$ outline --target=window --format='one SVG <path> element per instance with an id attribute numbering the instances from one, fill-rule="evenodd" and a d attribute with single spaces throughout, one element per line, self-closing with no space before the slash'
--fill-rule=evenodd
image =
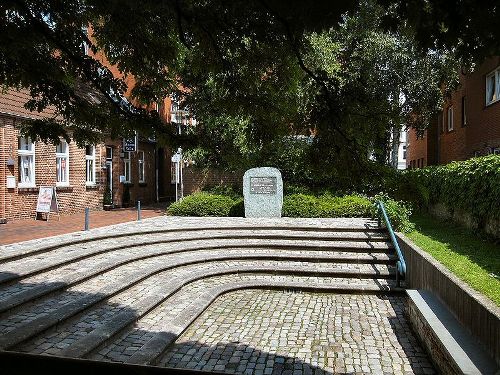
<path id="1" fill-rule="evenodd" d="M 124 164 L 124 171 L 125 181 L 123 182 L 130 183 L 131 181 L 131 161 L 130 152 L 124 152 L 124 160 L 123 158 Z"/>
<path id="2" fill-rule="evenodd" d="M 453 130 L 454 129 L 453 120 L 453 108 L 454 107 L 450 106 L 447 111 L 447 129 L 449 132 Z"/>
<path id="3" fill-rule="evenodd" d="M 86 185 L 95 185 L 96 181 L 95 176 L 95 147 L 91 145 L 87 145 L 85 148 L 86 152 Z"/>
<path id="4" fill-rule="evenodd" d="M 19 182 L 18 187 L 35 187 L 35 146 L 30 138 L 22 137 L 18 137 L 18 160 L 19 178 Z"/>
<path id="5" fill-rule="evenodd" d="M 67 143 L 65 140 L 61 140 L 59 144 L 56 147 L 56 186 L 69 186 L 69 148 Z"/>
<path id="6" fill-rule="evenodd" d="M 144 163 L 145 165 L 144 155 L 144 151 L 138 151 L 138 167 L 139 181 L 140 183 L 144 183 L 145 181 L 145 168 Z"/>
<path id="7" fill-rule="evenodd" d="M 467 124 L 466 107 L 466 98 L 464 95 L 462 98 L 462 103 L 461 122 L 462 127 L 465 127 Z"/>
<path id="8" fill-rule="evenodd" d="M 486 76 L 486 106 L 497 101 L 500 99 L 500 67 Z"/>

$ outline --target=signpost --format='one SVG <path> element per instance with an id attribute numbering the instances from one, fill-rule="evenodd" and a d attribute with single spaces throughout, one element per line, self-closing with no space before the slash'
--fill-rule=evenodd
<path id="1" fill-rule="evenodd" d="M 48 187 L 40 186 L 39 191 L 35 216 L 35 221 L 37 218 L 39 213 L 46 213 L 48 222 L 50 214 L 52 211 L 58 215 L 58 220 L 60 220 L 59 209 L 57 200 L 56 187 Z"/>
<path id="2" fill-rule="evenodd" d="M 178 188 L 179 182 L 181 186 L 180 197 L 181 200 L 183 197 L 183 188 L 182 167 L 182 151 L 180 147 L 177 152 L 171 156 L 171 161 L 175 166 L 175 200 L 178 201 L 179 199 L 179 190 Z"/>

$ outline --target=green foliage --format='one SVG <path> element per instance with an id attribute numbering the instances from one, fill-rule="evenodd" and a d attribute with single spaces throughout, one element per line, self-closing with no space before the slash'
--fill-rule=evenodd
<path id="1" fill-rule="evenodd" d="M 241 187 L 237 186 L 221 184 L 214 186 L 207 186 L 203 187 L 202 191 L 203 191 L 210 194 L 217 195 L 221 195 L 228 196 L 235 200 L 236 200 L 242 197 L 242 191 Z"/>
<path id="2" fill-rule="evenodd" d="M 359 195 L 333 196 L 326 194 L 317 197 L 312 195 L 300 194 L 294 194 L 284 197 L 283 208 L 283 216 L 292 217 L 375 217 L 377 214 L 374 204 L 377 200 L 383 200 L 388 215 L 394 230 L 406 232 L 412 230 L 413 227 L 409 219 L 411 212 L 411 208 L 405 203 L 391 199 L 386 195 L 378 195 L 373 198 L 369 198 Z"/>
<path id="3" fill-rule="evenodd" d="M 290 217 L 321 217 L 320 210 L 317 198 L 311 195 L 299 194 L 293 194 L 284 197 L 283 204 L 282 212 L 283 216 Z"/>
<path id="4" fill-rule="evenodd" d="M 415 194 L 412 200 L 423 206 L 436 203 L 443 203 L 450 209 L 460 209 L 472 215 L 480 222 L 488 218 L 500 219 L 500 201 L 499 197 L 500 187 L 500 155 L 490 155 L 453 163 L 441 166 L 433 166 L 421 169 L 409 170 L 404 172 L 402 176 L 406 185 L 418 186 L 417 190 L 425 192 L 425 194 Z"/>
<path id="5" fill-rule="evenodd" d="M 227 196 L 211 194 L 202 192 L 190 195 L 179 201 L 172 204 L 168 207 L 167 212 L 169 215 L 182 216 L 230 216 L 237 213 L 241 205 L 240 200 L 235 200 Z M 239 206 L 234 208 L 233 206 Z"/>
<path id="6" fill-rule="evenodd" d="M 377 194 L 373 199 L 374 202 L 382 201 L 387 214 L 394 230 L 404 232 L 409 232 L 414 229 L 414 224 L 410 221 L 410 217 L 412 213 L 412 209 L 411 206 L 403 201 L 397 201 L 391 198 L 386 194 Z M 373 216 L 375 217 L 377 214 L 377 209 L 373 207 Z"/>

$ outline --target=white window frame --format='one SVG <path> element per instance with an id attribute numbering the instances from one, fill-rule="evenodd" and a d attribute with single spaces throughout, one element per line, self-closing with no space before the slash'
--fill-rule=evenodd
<path id="1" fill-rule="evenodd" d="M 485 100 L 487 106 L 496 102 L 500 100 L 500 67 L 498 67 L 486 76 L 485 81 L 486 79 L 485 86 L 486 90 L 485 91 Z"/>
<path id="2" fill-rule="evenodd" d="M 126 183 L 130 183 L 132 182 L 131 175 L 131 153 L 129 152 L 124 152 L 124 156 L 123 160 L 124 166 L 124 175 L 125 179 L 124 182 Z"/>
<path id="3" fill-rule="evenodd" d="M 96 147 L 93 145 L 86 145 L 85 149 L 86 171 L 86 186 L 92 186 L 96 185 L 96 174 L 95 155 Z M 90 155 L 87 154 L 87 147 L 91 147 L 92 149 L 92 154 Z M 91 171 L 91 176 L 89 176 L 89 171 Z M 90 179 L 88 178 L 91 177 Z"/>
<path id="4" fill-rule="evenodd" d="M 453 131 L 454 129 L 454 125 L 453 110 L 453 106 L 449 106 L 447 110 L 447 128 L 448 132 Z"/>
<path id="5" fill-rule="evenodd" d="M 69 186 L 69 144 L 65 140 L 61 140 L 59 145 L 56 146 L 56 186 Z M 60 163 L 62 165 L 63 159 L 66 166 L 65 173 L 60 175 Z M 58 152 L 58 147 L 63 146 L 61 145 L 65 145 L 65 152 Z"/>
<path id="6" fill-rule="evenodd" d="M 138 158 L 138 175 L 139 183 L 144 183 L 146 182 L 145 173 L 145 155 L 144 151 L 140 151 L 140 149 L 137 154 Z"/>
<path id="7" fill-rule="evenodd" d="M 19 136 L 18 141 L 18 161 L 19 177 L 18 188 L 27 188 L 36 186 L 35 179 L 35 143 L 28 137 Z M 29 167 L 28 171 L 29 175 L 25 176 L 22 170 L 21 166 L 23 159 L 27 160 Z M 27 149 L 22 148 L 23 144 L 27 146 Z M 28 181 L 26 181 L 27 177 Z"/>

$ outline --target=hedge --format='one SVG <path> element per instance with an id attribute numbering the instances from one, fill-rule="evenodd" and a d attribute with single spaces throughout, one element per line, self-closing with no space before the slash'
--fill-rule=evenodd
<path id="1" fill-rule="evenodd" d="M 241 199 L 234 199 L 230 197 L 222 195 L 210 194 L 203 192 L 187 196 L 181 200 L 170 205 L 167 210 L 167 214 L 171 215 L 180 216 L 236 216 L 234 211 L 237 212 L 238 206 L 242 206 Z"/>
<path id="2" fill-rule="evenodd" d="M 397 202 L 385 196 L 379 196 L 372 198 L 356 195 L 349 195 L 340 197 L 325 195 L 319 197 L 303 194 L 292 194 L 284 197 L 282 216 L 292 217 L 374 217 L 376 213 L 374 203 L 375 199 L 382 199 L 385 203 L 388 214 L 396 230 L 408 231 L 411 227 L 409 220 L 411 210 L 401 202 Z M 202 192 L 185 197 L 182 201 L 171 204 L 167 211 L 168 215 L 185 216 L 244 216 L 244 203 L 242 198 L 234 198 L 227 196 Z"/>
<path id="3" fill-rule="evenodd" d="M 480 222 L 489 218 L 500 219 L 500 155 L 490 155 L 489 156 L 473 158 L 465 161 L 455 162 L 445 165 L 428 167 L 421 169 L 409 170 L 403 173 L 399 186 L 398 195 L 402 196 L 405 190 L 411 190 L 412 194 L 406 197 L 423 207 L 431 204 L 442 203 L 452 210 L 458 208 L 468 213 Z"/>

